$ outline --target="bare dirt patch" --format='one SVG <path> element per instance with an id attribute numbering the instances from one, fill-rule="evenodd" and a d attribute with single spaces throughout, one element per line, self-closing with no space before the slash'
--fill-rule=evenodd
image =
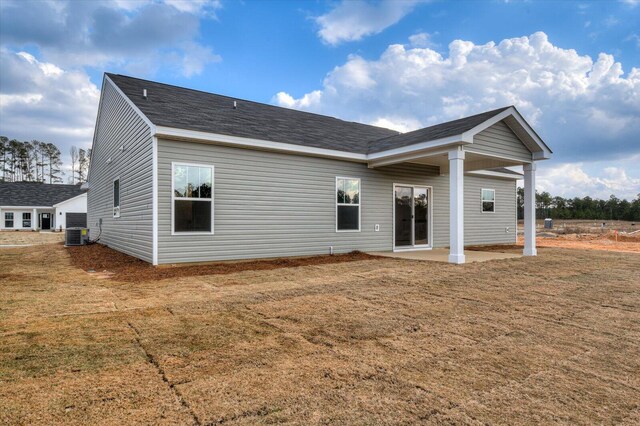
<path id="1" fill-rule="evenodd" d="M 539 256 L 460 265 L 381 258 L 281 268 L 136 281 L 98 278 L 73 264 L 74 252 L 58 244 L 0 250 L 0 312 L 0 424 L 274 424 L 637 424 L 640 412 L 640 254 L 540 248 Z"/>
<path id="2" fill-rule="evenodd" d="M 256 260 L 232 262 L 221 262 L 184 266 L 178 265 L 172 266 L 154 267 L 146 262 L 119 252 L 100 244 L 94 244 L 89 246 L 67 247 L 73 265 L 86 271 L 98 272 L 102 278 L 111 278 L 121 281 L 134 282 L 160 280 L 173 278 L 209 275 L 223 275 L 236 273 L 244 271 L 260 271 L 276 269 L 359 261 L 372 259 L 376 257 L 360 252 L 355 252 L 344 254 L 291 258 L 280 258 L 264 260 Z"/>
<path id="3" fill-rule="evenodd" d="M 640 235 L 616 235 L 612 233 L 607 233 L 603 234 L 562 234 L 552 237 L 537 236 L 537 247 L 576 249 L 583 250 L 597 250 L 627 253 L 640 253 Z M 521 253 L 524 245 L 524 241 L 522 237 L 518 237 L 518 244 L 467 246 L 464 250 L 477 251 L 489 251 L 507 253 Z"/>
<path id="4" fill-rule="evenodd" d="M 604 234 L 561 234 L 554 238 L 538 237 L 537 243 L 539 247 L 553 247 L 588 250 L 599 250 L 621 252 L 640 253 L 640 235 L 634 236 L 616 235 L 612 233 Z"/>

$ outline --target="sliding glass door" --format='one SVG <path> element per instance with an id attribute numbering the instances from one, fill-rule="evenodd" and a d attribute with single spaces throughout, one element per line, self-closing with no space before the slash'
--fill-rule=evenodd
<path id="1" fill-rule="evenodd" d="M 394 231 L 394 247 L 399 248 L 428 247 L 430 244 L 429 225 L 430 221 L 429 212 L 429 188 L 425 187 L 395 185 L 394 190 L 394 214 L 395 218 Z"/>

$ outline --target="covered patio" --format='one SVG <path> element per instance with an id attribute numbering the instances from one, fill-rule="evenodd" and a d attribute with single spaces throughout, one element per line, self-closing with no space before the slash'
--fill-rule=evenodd
<path id="1" fill-rule="evenodd" d="M 468 119 L 462 119 L 447 123 L 447 128 L 436 126 L 398 135 L 381 141 L 372 149 L 380 149 L 380 153 L 373 152 L 368 155 L 368 167 L 373 168 L 403 163 L 413 163 L 437 166 L 442 176 L 449 175 L 449 250 L 428 247 L 419 251 L 403 252 L 394 249 L 393 253 L 375 253 L 396 257 L 443 261 L 447 250 L 446 261 L 460 265 L 468 261 L 478 261 L 518 256 L 504 253 L 464 252 L 465 221 L 464 208 L 464 188 L 465 174 L 471 173 L 499 177 L 499 173 L 490 169 L 509 167 L 522 167 L 524 184 L 524 256 L 536 256 L 535 213 L 535 183 L 536 161 L 549 159 L 553 153 L 513 106 L 499 112 L 495 111 Z M 385 149 L 386 145 L 401 146 L 393 149 Z"/>
<path id="2" fill-rule="evenodd" d="M 373 252 L 368 254 L 378 256 L 402 259 L 439 262 L 449 262 L 449 249 L 443 248 L 438 248 L 430 250 L 401 251 Z M 521 254 L 497 252 L 498 251 L 489 251 L 469 250 L 465 252 L 465 263 L 484 262 L 494 260 L 511 259 L 523 257 Z"/>

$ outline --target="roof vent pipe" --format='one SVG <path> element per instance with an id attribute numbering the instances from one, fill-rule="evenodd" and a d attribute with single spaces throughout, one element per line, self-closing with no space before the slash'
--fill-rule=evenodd
<path id="1" fill-rule="evenodd" d="M 237 103 L 235 100 L 233 103 L 233 109 L 237 109 Z"/>
<path id="2" fill-rule="evenodd" d="M 147 89 L 143 89 L 143 98 L 146 99 L 147 99 Z"/>

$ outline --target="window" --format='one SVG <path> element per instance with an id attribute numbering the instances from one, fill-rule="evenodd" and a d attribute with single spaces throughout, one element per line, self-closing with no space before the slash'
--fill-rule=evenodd
<path id="1" fill-rule="evenodd" d="M 116 218 L 120 217 L 120 187 L 119 178 L 118 178 L 113 181 L 113 217 Z"/>
<path id="2" fill-rule="evenodd" d="M 22 227 L 25 228 L 30 228 L 31 226 L 31 213 L 25 212 L 23 213 L 22 214 Z"/>
<path id="3" fill-rule="evenodd" d="M 342 178 L 338 177 L 336 180 L 336 194 L 337 198 L 336 203 L 336 231 L 360 231 L 360 179 L 356 178 Z"/>
<path id="4" fill-rule="evenodd" d="M 12 212 L 5 212 L 4 218 L 5 220 L 5 228 L 13 228 L 14 226 L 14 213 Z"/>
<path id="5" fill-rule="evenodd" d="M 180 164 L 174 163 L 172 172 L 173 202 L 173 233 L 213 233 L 213 184 L 214 166 L 187 164 Z"/>
<path id="6" fill-rule="evenodd" d="M 482 213 L 491 213 L 495 212 L 495 189 L 481 189 L 481 195 Z"/>

